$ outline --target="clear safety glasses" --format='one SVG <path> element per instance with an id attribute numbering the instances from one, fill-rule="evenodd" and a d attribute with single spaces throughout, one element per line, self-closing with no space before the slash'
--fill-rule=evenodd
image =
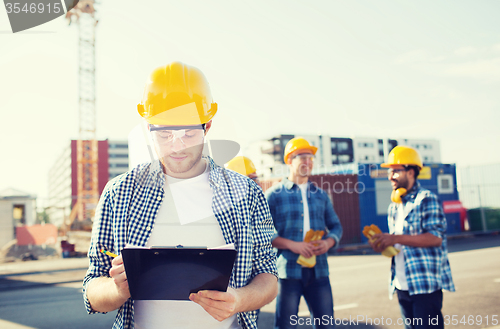
<path id="1" fill-rule="evenodd" d="M 202 142 L 205 130 L 205 125 L 183 126 L 165 126 L 151 125 L 149 126 L 150 130 L 153 135 L 159 142 L 166 143 L 173 143 L 177 140 L 179 140 L 185 145 L 190 145 L 197 144 Z"/>
<path id="2" fill-rule="evenodd" d="M 392 168 L 388 169 L 388 175 L 391 176 L 394 174 L 400 174 L 402 172 L 408 171 L 408 168 L 406 167 L 402 168 Z"/>
<path id="3" fill-rule="evenodd" d="M 305 162 L 309 160 L 312 161 L 316 158 L 315 157 L 313 154 L 308 153 L 305 153 L 301 154 L 297 154 L 297 155 L 293 157 L 293 159 L 297 159 L 302 162 Z"/>

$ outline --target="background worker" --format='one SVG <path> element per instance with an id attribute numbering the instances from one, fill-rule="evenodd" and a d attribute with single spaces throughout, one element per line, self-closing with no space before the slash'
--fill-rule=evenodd
<path id="1" fill-rule="evenodd" d="M 430 191 L 421 187 L 417 179 L 419 173 L 423 166 L 419 153 L 413 148 L 406 146 L 396 146 L 389 154 L 387 163 L 381 164 L 383 168 L 388 168 L 388 178 L 391 182 L 393 190 L 388 213 L 388 224 L 390 233 L 375 235 L 373 241 L 369 243 L 375 251 L 380 252 L 388 246 L 394 246 L 401 251 L 392 259 L 390 284 L 389 291 L 391 300 L 396 289 L 402 314 L 405 319 L 406 328 L 444 328 L 442 313 L 443 289 L 455 291 L 447 254 L 446 231 L 446 218 L 436 195 Z"/>
<path id="2" fill-rule="evenodd" d="M 207 80 L 199 69 L 177 62 L 153 70 L 150 75 L 144 91 L 142 103 L 138 105 L 138 111 L 147 122 L 158 159 L 138 166 L 110 181 L 102 193 L 96 212 L 89 252 L 90 265 L 84 280 L 84 299 L 88 313 L 105 312 L 119 309 L 113 328 L 179 328 L 257 328 L 255 310 L 272 301 L 277 294 L 276 259 L 271 244 L 273 229 L 271 216 L 262 191 L 252 180 L 220 167 L 209 157 L 202 157 L 205 136 L 210 129 L 218 106 L 213 101 Z M 113 259 L 99 252 L 101 248 L 119 255 L 126 244 L 141 247 L 160 245 L 174 245 L 215 247 L 234 242 L 237 255 L 227 292 L 204 290 L 190 295 L 187 301 L 155 300 L 131 300 L 125 271 L 121 255 Z"/>
<path id="3" fill-rule="evenodd" d="M 237 156 L 225 164 L 225 168 L 232 170 L 241 174 L 248 177 L 258 184 L 259 184 L 258 177 L 256 172 L 256 168 L 254 164 L 248 157 L 242 156 Z"/>
<path id="4" fill-rule="evenodd" d="M 275 328 L 293 328 L 292 321 L 292 316 L 297 316 L 300 297 L 304 296 L 313 319 L 321 320 L 324 315 L 329 319 L 333 319 L 333 297 L 329 277 L 329 270 L 327 260 L 327 251 L 333 247 L 337 247 L 342 235 L 342 228 L 328 195 L 321 189 L 309 182 L 309 177 L 312 173 L 314 157 L 317 149 L 302 137 L 298 137 L 289 141 L 285 147 L 284 160 L 290 171 L 289 176 L 266 191 L 266 197 L 268 201 L 276 231 L 272 244 L 278 249 L 278 260 L 279 288 L 276 307 L 275 322 Z M 306 233 L 309 229 L 326 231 L 323 239 L 312 243 L 303 242 Z M 300 254 L 307 258 L 316 255 L 316 264 L 313 268 L 303 267 L 296 262 Z M 331 328 L 335 325 L 333 320 L 326 323 L 322 323 L 316 328 Z"/>

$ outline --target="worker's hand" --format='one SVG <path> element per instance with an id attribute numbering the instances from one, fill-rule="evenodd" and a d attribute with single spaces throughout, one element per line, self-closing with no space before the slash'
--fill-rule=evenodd
<path id="1" fill-rule="evenodd" d="M 122 257 L 123 256 L 119 255 L 112 260 L 112 266 L 109 272 L 110 277 L 113 279 L 119 295 L 121 297 L 125 300 L 130 298 L 129 288 Z"/>
<path id="2" fill-rule="evenodd" d="M 227 292 L 223 292 L 210 290 L 203 290 L 196 293 L 190 293 L 189 299 L 203 307 L 205 311 L 218 321 L 222 321 L 230 317 L 238 312 L 239 298 L 238 294 L 236 290 L 231 288 L 228 288 Z"/>
<path id="3" fill-rule="evenodd" d="M 303 242 L 299 242 L 293 241 L 290 246 L 290 250 L 295 253 L 303 256 L 306 258 L 312 257 L 314 254 L 314 247 L 312 243 Z"/>
<path id="4" fill-rule="evenodd" d="M 394 235 L 386 233 L 381 233 L 383 234 L 378 234 L 374 235 L 370 243 L 375 252 L 382 252 L 386 247 L 391 246 L 392 246 L 397 243 L 397 235 Z"/>
<path id="5" fill-rule="evenodd" d="M 321 255 L 325 253 L 332 247 L 335 245 L 335 241 L 332 237 L 328 239 L 324 239 L 322 240 L 312 241 L 309 243 L 313 245 L 313 252 L 315 256 Z"/>

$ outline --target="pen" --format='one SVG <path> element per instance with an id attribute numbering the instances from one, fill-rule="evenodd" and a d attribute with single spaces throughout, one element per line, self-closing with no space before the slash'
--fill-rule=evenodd
<path id="1" fill-rule="evenodd" d="M 100 252 L 108 256 L 113 257 L 113 258 L 119 256 L 115 254 L 110 252 L 103 249 L 101 249 Z"/>

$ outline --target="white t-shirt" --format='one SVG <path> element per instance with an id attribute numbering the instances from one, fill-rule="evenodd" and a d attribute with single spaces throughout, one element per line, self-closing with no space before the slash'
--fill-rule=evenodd
<path id="1" fill-rule="evenodd" d="M 167 176 L 164 189 L 165 193 L 163 201 L 158 213 L 153 230 L 147 244 L 148 247 L 155 246 L 179 245 L 188 246 L 216 247 L 226 244 L 212 209 L 212 199 L 213 193 L 209 185 L 208 172 L 204 172 L 203 174 L 189 179 L 178 179 Z M 136 329 L 176 328 L 195 329 L 203 328 L 210 329 L 240 329 L 236 315 L 221 322 L 217 321 L 198 304 L 191 301 L 181 301 L 159 300 L 153 301 L 139 300 L 134 302 L 134 320 Z"/>
<path id="2" fill-rule="evenodd" d="M 395 244 L 394 247 L 400 251 L 395 257 L 395 275 L 394 284 L 397 289 L 408 291 L 408 285 L 405 272 L 405 260 L 404 255 L 401 244 Z M 403 228 L 405 220 L 407 214 L 404 208 L 404 204 L 399 204 L 397 208 L 396 218 L 395 225 L 395 234 L 403 234 Z"/>
<path id="3" fill-rule="evenodd" d="M 306 234 L 310 229 L 310 219 L 308 206 L 307 195 L 307 183 L 302 184 L 298 185 L 301 191 L 304 215 L 303 218 L 303 238 L 304 238 Z"/>

